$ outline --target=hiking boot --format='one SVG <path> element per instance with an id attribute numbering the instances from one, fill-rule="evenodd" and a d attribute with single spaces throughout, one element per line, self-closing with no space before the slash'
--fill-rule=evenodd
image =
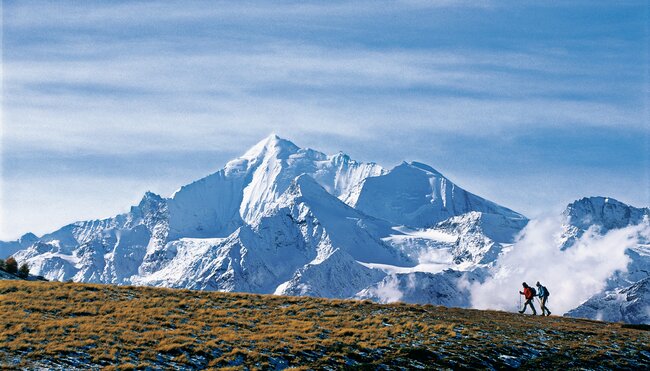
<path id="1" fill-rule="evenodd" d="M 522 310 L 518 311 L 520 314 L 523 314 L 524 312 L 525 311 Z"/>

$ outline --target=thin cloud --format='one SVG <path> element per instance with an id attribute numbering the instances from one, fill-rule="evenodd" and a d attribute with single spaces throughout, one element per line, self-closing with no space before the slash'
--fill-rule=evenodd
<path id="1" fill-rule="evenodd" d="M 448 8 L 488 8 L 496 5 L 495 1 L 479 0 L 402 0 L 400 1 L 345 1 L 313 2 L 283 1 L 270 3 L 246 1 L 231 2 L 227 1 L 183 1 L 181 6 L 176 2 L 158 2 L 140 1 L 121 3 L 105 3 L 99 2 L 75 3 L 40 1 L 28 1 L 13 5 L 8 9 L 11 16 L 7 18 L 7 25 L 15 28 L 50 27 L 75 27 L 104 28 L 116 25 L 138 25 L 150 23 L 208 20 L 230 20 L 234 18 L 240 21 L 255 19 L 265 19 L 274 18 L 285 19 L 305 17 L 346 16 L 353 14 L 393 14 L 400 11 L 411 11 L 415 9 Z"/>
<path id="2" fill-rule="evenodd" d="M 5 61 L 5 97 L 8 128 L 5 138 L 10 149 L 29 147 L 108 151 L 151 150 L 192 146 L 200 149 L 214 145 L 235 145 L 230 139 L 238 132 L 247 140 L 254 134 L 285 128 L 298 134 L 328 134 L 361 138 L 392 131 L 406 121 L 411 128 L 431 133 L 461 133 L 491 137 L 522 128 L 570 125 L 637 128 L 643 123 L 641 110 L 628 107 L 627 103 L 603 102 L 598 99 L 567 99 L 560 96 L 588 94 L 593 91 L 634 89 L 619 81 L 604 83 L 597 78 L 603 71 L 599 69 L 575 83 L 565 76 L 576 72 L 563 58 L 517 52 L 499 52 L 336 49 L 320 46 L 295 46 L 276 42 L 247 50 L 225 48 L 217 53 L 175 51 L 167 44 L 158 45 L 168 52 L 157 55 L 144 43 L 129 42 L 126 48 L 114 41 L 115 54 L 105 58 L 72 55 L 65 59 L 43 60 L 25 56 Z M 82 50 L 86 41 L 75 40 L 63 49 Z M 197 133 L 216 142 L 195 143 Z M 148 132 L 156 141 L 142 141 Z M 102 143 L 112 143 L 110 147 L 98 145 L 100 138 Z M 110 46 L 99 55 L 110 53 Z"/>
<path id="3" fill-rule="evenodd" d="M 260 85 L 277 84 L 296 88 L 329 86 L 334 87 L 404 88 L 414 87 L 443 88 L 469 93 L 490 93 L 499 96 L 515 94 L 507 89 L 517 89 L 517 96 L 557 92 L 577 92 L 604 87 L 597 77 L 602 73 L 617 68 L 613 65 L 605 69 L 599 67 L 589 75 L 585 69 L 566 63 L 561 56 L 554 58 L 536 54 L 492 52 L 466 52 L 450 50 L 430 51 L 408 50 L 364 50 L 359 48 L 346 50 L 315 46 L 297 47 L 280 43 L 267 45 L 264 49 L 240 50 L 221 50 L 216 53 L 173 51 L 157 56 L 155 50 L 147 50 L 143 53 L 130 51 L 148 43 L 144 41 L 129 45 L 128 50 L 120 50 L 118 41 L 110 58 L 103 58 L 69 55 L 67 59 L 35 60 L 28 58 L 7 58 L 5 66 L 8 83 L 24 85 L 45 84 L 91 84 L 148 90 L 156 92 L 203 92 L 209 84 L 223 91 L 249 90 Z M 557 79 L 579 79 L 588 85 L 578 89 L 566 81 L 553 81 L 553 76 Z M 62 45 L 57 48 L 82 49 L 76 42 L 71 45 Z M 610 82 L 609 86 L 622 87 L 616 82 Z"/>

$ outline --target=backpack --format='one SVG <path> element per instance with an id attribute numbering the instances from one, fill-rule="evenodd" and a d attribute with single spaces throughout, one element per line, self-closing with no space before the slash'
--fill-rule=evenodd
<path id="1" fill-rule="evenodd" d="M 536 289 L 535 291 L 535 288 L 531 287 L 529 287 L 529 288 L 531 292 L 533 298 L 534 297 L 537 295 Z"/>
<path id="2" fill-rule="evenodd" d="M 545 286 L 542 286 L 543 292 L 544 292 L 544 296 L 546 297 L 550 296 L 550 292 L 548 290 Z"/>

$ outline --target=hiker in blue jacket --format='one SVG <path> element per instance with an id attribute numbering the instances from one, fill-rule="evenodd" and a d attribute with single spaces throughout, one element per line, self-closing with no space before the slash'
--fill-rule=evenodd
<path id="1" fill-rule="evenodd" d="M 547 315 L 545 316 L 551 315 L 551 314 L 550 310 L 546 307 L 546 303 L 549 295 L 549 291 L 545 288 L 547 287 L 541 285 L 540 282 L 536 282 L 537 290 L 537 294 L 541 303 L 542 315 L 541 313 L 542 316 Z M 546 312 L 547 314 L 544 313 Z"/>

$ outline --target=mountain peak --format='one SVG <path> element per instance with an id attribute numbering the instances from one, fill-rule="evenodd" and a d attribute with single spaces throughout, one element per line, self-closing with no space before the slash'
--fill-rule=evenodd
<path id="1" fill-rule="evenodd" d="M 443 177 L 442 174 L 430 166 L 423 163 L 418 162 L 414 161 L 410 162 L 404 161 L 392 169 L 392 171 L 402 172 L 400 171 L 416 171 L 428 173 L 435 176 L 439 177 Z"/>
<path id="2" fill-rule="evenodd" d="M 260 143 L 264 143 L 268 146 L 283 146 L 283 144 L 288 144 L 294 146 L 295 146 L 292 142 L 286 139 L 282 138 L 276 134 L 275 133 L 271 133 L 266 137 L 259 142 Z"/>
<path id="3" fill-rule="evenodd" d="M 38 237 L 32 233 L 28 232 L 20 237 L 18 240 L 19 244 L 23 245 L 24 246 L 30 245 L 37 241 Z"/>
<path id="4" fill-rule="evenodd" d="M 450 217 L 463 214 L 472 211 L 477 211 L 502 215 L 508 218 L 525 219 L 522 215 L 478 196 L 470 193 L 454 184 L 434 169 L 424 164 L 416 162 L 403 162 L 384 175 L 366 178 L 354 206 L 358 209 L 367 214 L 390 221 L 396 224 L 414 227 L 429 227 Z"/>
<path id="5" fill-rule="evenodd" d="M 153 202 L 159 202 L 163 200 L 163 198 L 159 195 L 150 191 L 146 191 L 142 199 L 141 200 L 139 205 L 142 205 L 147 204 Z"/>
<path id="6" fill-rule="evenodd" d="M 610 197 L 596 196 L 592 197 L 586 197 L 569 204 L 563 213 L 567 219 L 568 223 L 584 230 L 595 224 L 607 230 L 617 228 L 621 228 L 628 225 L 637 224 L 643 219 L 644 215 L 650 215 L 650 208 L 637 208 L 626 204 Z"/>
<path id="7" fill-rule="evenodd" d="M 253 159 L 263 157 L 269 154 L 273 154 L 280 158 L 285 158 L 292 154 L 296 153 L 300 148 L 290 141 L 279 137 L 279 136 L 273 133 L 268 136 L 249 149 L 242 157 L 248 159 Z"/>

